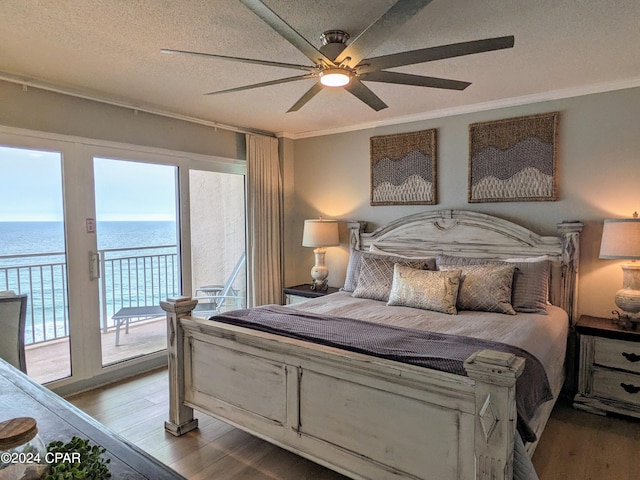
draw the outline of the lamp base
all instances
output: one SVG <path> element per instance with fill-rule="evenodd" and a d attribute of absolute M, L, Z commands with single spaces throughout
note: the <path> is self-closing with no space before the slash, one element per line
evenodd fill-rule
<path fill-rule="evenodd" d="M 617 310 L 612 310 L 612 322 L 617 325 L 624 329 L 636 330 L 640 322 L 640 318 L 638 315 L 632 314 L 625 312 L 621 312 Z"/>
<path fill-rule="evenodd" d="M 614 310 L 614 322 L 619 324 L 625 328 L 635 328 L 640 321 L 640 288 L 640 265 L 633 263 L 629 264 L 623 264 L 621 267 L 623 271 L 623 288 L 617 291 L 615 297 L 615 303 L 620 308 L 621 312 Z"/>
<path fill-rule="evenodd" d="M 325 278 L 325 280 L 313 280 L 313 282 L 309 288 L 313 291 L 319 291 L 319 292 L 328 290 L 328 282 Z"/>
<path fill-rule="evenodd" d="M 640 312 L 640 290 L 636 290 L 624 288 L 617 291 L 615 297 L 615 302 L 618 307 L 624 312 L 631 314 L 636 314 Z"/>
<path fill-rule="evenodd" d="M 314 248 L 315 264 L 311 270 L 311 274 L 313 281 L 311 286 L 311 290 L 318 291 L 326 291 L 328 288 L 328 283 L 327 279 L 329 272 L 325 264 L 325 259 L 326 249 L 322 247 Z"/>

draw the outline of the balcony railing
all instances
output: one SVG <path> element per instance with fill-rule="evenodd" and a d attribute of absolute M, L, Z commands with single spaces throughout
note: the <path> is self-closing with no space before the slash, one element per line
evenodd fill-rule
<path fill-rule="evenodd" d="M 111 316 L 122 307 L 156 305 L 163 299 L 179 294 L 180 287 L 176 245 L 164 245 L 152 247 L 137 247 L 122 249 L 100 250 L 100 297 L 101 301 L 100 324 L 103 332 L 114 326 Z M 0 256 L 0 290 L 12 290 L 22 294 L 28 294 L 27 322 L 25 332 L 25 344 L 34 344 L 69 336 L 67 271 L 64 251 L 55 253 L 12 255 Z"/>

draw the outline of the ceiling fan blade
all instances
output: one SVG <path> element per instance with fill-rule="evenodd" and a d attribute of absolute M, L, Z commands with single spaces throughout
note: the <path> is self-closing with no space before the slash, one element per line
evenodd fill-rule
<path fill-rule="evenodd" d="M 485 52 L 509 48 L 514 46 L 514 36 L 505 36 L 493 38 L 459 43 L 415 50 L 366 59 L 361 62 L 362 67 L 358 67 L 358 72 L 361 73 L 420 63 Z"/>
<path fill-rule="evenodd" d="M 396 72 L 378 71 L 361 75 L 360 80 L 369 81 L 426 87 L 455 90 L 463 90 L 468 87 L 471 83 L 462 81 L 415 75 Z"/>
<path fill-rule="evenodd" d="M 315 78 L 317 77 L 313 74 L 301 75 L 303 76 L 290 77 L 279 79 L 238 87 L 217 91 L 206 93 L 204 95 L 215 95 L 224 93 L 228 93 L 242 91 L 257 88 L 268 86 L 275 85 L 308 79 Z"/>
<path fill-rule="evenodd" d="M 240 0 L 244 5 L 252 11 L 259 17 L 312 61 L 317 64 L 325 64 L 328 66 L 334 66 L 333 62 L 316 48 L 299 33 L 268 7 L 261 0 Z"/>
<path fill-rule="evenodd" d="M 350 83 L 346 86 L 344 88 L 363 102 L 376 111 L 378 111 L 388 107 L 386 104 L 357 78 L 352 78 Z"/>
<path fill-rule="evenodd" d="M 297 111 L 309 101 L 323 89 L 322 83 L 318 82 L 301 97 L 286 113 Z"/>
<path fill-rule="evenodd" d="M 336 64 L 340 64 L 349 57 L 348 66 L 354 67 L 356 65 L 371 52 L 390 37 L 406 23 L 406 22 L 433 0 L 398 0 L 396 4 L 370 25 L 347 46 L 338 56 L 334 61 Z"/>
<path fill-rule="evenodd" d="M 309 66 L 277 62 L 244 58 L 240 57 L 235 57 L 199 52 L 168 49 L 162 49 L 160 53 L 171 54 L 180 54 L 204 57 L 238 62 L 286 68 L 310 71 L 316 71 L 319 69 L 315 66 Z"/>

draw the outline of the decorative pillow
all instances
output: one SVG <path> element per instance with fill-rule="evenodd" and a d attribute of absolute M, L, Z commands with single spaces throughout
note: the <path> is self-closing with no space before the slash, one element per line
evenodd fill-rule
<path fill-rule="evenodd" d="M 16 295 L 15 291 L 11 290 L 7 290 L 3 291 L 0 291 L 0 297 L 7 297 L 14 296 Z"/>
<path fill-rule="evenodd" d="M 494 312 L 515 315 L 516 313 L 511 303 L 512 287 L 515 265 L 497 264 L 483 264 L 479 265 L 466 265 L 452 266 L 442 265 L 438 268 L 443 271 L 460 269 L 462 271 L 457 304 L 458 310 L 472 310 Z"/>
<path fill-rule="evenodd" d="M 512 263 L 516 265 L 513 282 L 512 291 L 512 303 L 515 310 L 519 312 L 530 313 L 547 314 L 550 267 L 550 262 L 547 256 L 538 260 L 534 261 L 515 259 L 506 259 L 505 262 Z"/>
<path fill-rule="evenodd" d="M 361 258 L 366 257 L 383 258 L 390 259 L 394 261 L 398 261 L 398 258 L 403 258 L 396 255 L 381 255 L 359 250 L 352 250 L 350 256 L 347 268 L 345 281 L 342 291 L 354 292 L 357 286 L 360 274 L 361 264 Z M 432 258 L 416 259 L 410 259 L 413 260 L 423 261 L 426 269 L 432 270 L 436 270 L 436 265 L 435 258 L 431 257 Z"/>
<path fill-rule="evenodd" d="M 456 303 L 461 274 L 461 270 L 438 271 L 421 270 L 395 264 L 392 287 L 387 305 L 398 305 L 435 311 L 450 314 L 457 314 Z"/>
<path fill-rule="evenodd" d="M 498 260 L 487 258 L 465 257 L 461 257 L 443 254 L 435 256 L 436 264 L 438 269 L 443 265 L 449 266 L 456 265 L 477 265 L 489 263 L 497 263 L 501 262 Z"/>
<path fill-rule="evenodd" d="M 403 259 L 396 257 L 373 255 L 365 256 L 363 255 L 360 262 L 360 272 L 357 284 L 352 296 L 362 298 L 366 298 L 384 301 L 388 301 L 393 279 L 394 265 L 396 263 L 413 268 L 420 269 L 425 269 L 425 264 L 424 260 Z"/>
<path fill-rule="evenodd" d="M 354 291 L 357 285 L 358 279 L 360 272 L 360 263 L 362 256 L 364 252 L 360 250 L 351 250 L 347 268 L 345 282 L 342 290 L 350 292 Z"/>
<path fill-rule="evenodd" d="M 480 265 L 489 263 L 500 264 L 508 263 L 516 266 L 512 287 L 512 306 L 516 312 L 547 314 L 547 305 L 549 282 L 550 262 L 548 256 L 525 258 L 517 258 L 501 260 L 495 260 L 479 258 L 458 257 L 447 255 L 437 255 L 436 260 L 438 267 L 445 265 L 449 266 L 472 265 Z"/>

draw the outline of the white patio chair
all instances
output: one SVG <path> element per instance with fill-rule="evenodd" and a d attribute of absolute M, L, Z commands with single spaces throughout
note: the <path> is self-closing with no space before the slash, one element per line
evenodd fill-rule
<path fill-rule="evenodd" d="M 228 306 L 228 302 L 233 302 L 236 308 L 242 308 L 243 297 L 239 293 L 233 286 L 235 279 L 243 268 L 246 260 L 246 253 L 243 252 L 230 275 L 224 285 L 205 285 L 196 288 L 194 298 L 199 300 L 200 304 L 198 310 L 210 310 L 204 306 L 206 305 L 210 306 L 212 314 L 220 313 L 223 306 Z"/>

